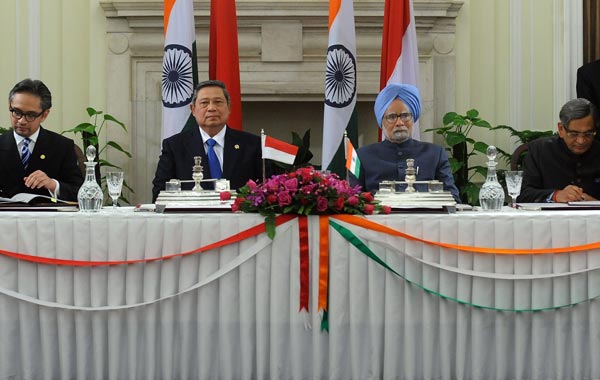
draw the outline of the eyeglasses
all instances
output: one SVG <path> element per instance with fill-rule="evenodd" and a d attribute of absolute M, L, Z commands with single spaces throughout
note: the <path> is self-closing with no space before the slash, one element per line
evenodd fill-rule
<path fill-rule="evenodd" d="M 412 113 L 399 113 L 401 114 L 393 113 L 389 113 L 391 114 L 384 115 L 384 118 L 387 122 L 392 123 L 396 123 L 399 117 L 402 122 L 406 122 L 411 121 L 413 117 Z"/>
<path fill-rule="evenodd" d="M 21 119 L 23 116 L 27 122 L 31 122 L 42 115 L 45 112 L 43 111 L 39 113 L 31 112 L 22 112 L 21 110 L 15 109 L 11 107 L 9 110 L 12 116 L 16 119 Z"/>
<path fill-rule="evenodd" d="M 594 131 L 581 132 L 573 131 L 569 130 L 567 127 L 563 125 L 564 131 L 565 129 L 566 134 L 569 138 L 576 139 L 579 137 L 581 137 L 586 140 L 589 139 L 593 138 L 596 134 L 598 132 Z"/>

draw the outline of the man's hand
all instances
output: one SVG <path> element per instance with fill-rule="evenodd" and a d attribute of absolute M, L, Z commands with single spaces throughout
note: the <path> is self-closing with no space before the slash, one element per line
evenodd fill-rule
<path fill-rule="evenodd" d="M 49 177 L 44 172 L 40 170 L 36 170 L 36 171 L 32 173 L 28 176 L 24 178 L 25 186 L 32 189 L 36 189 L 45 188 L 54 194 L 56 187 L 56 182 Z"/>
<path fill-rule="evenodd" d="M 554 198 L 555 202 L 564 203 L 575 201 L 593 200 L 593 198 L 588 195 L 584 193 L 583 189 L 577 186 L 573 185 L 567 185 L 564 189 L 560 190 L 556 190 Z"/>

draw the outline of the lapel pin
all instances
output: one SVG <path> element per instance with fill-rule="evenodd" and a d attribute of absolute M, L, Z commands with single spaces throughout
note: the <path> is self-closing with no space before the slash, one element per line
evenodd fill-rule
<path fill-rule="evenodd" d="M 39 156 L 41 157 L 40 158 L 43 160 L 47 157 L 43 154 Z"/>
<path fill-rule="evenodd" d="M 235 144 L 234 147 L 234 149 L 239 150 L 237 149 L 241 149 L 240 148 L 239 144 Z"/>

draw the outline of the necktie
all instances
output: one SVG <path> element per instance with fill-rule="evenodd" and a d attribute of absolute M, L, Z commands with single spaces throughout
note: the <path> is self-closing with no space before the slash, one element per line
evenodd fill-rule
<path fill-rule="evenodd" d="M 31 153 L 29 149 L 29 143 L 32 141 L 28 138 L 25 138 L 22 145 L 21 150 L 21 157 L 22 163 L 24 168 L 27 169 L 29 158 L 30 160 Z"/>
<path fill-rule="evenodd" d="M 216 142 L 215 140 L 211 138 L 206 141 L 208 148 L 207 153 L 208 161 L 211 177 L 214 179 L 218 179 L 222 177 L 222 172 L 221 168 L 220 163 L 214 149 Z"/>

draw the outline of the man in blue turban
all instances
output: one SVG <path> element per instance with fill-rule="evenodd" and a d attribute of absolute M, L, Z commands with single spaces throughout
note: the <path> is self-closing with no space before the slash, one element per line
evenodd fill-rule
<path fill-rule="evenodd" d="M 380 182 L 388 180 L 403 181 L 405 177 L 406 159 L 414 159 L 414 165 L 417 170 L 417 181 L 438 180 L 444 184 L 444 190 L 451 192 L 456 201 L 460 202 L 459 192 L 455 185 L 447 155 L 443 148 L 437 145 L 412 139 L 412 133 L 414 122 L 418 120 L 421 112 L 421 103 L 418 89 L 414 85 L 391 83 L 386 86 L 378 95 L 374 105 L 375 114 L 378 123 L 383 132 L 384 141 L 365 146 L 356 150 L 361 164 L 358 178 L 350 175 L 350 181 L 353 185 L 360 184 L 364 190 L 372 192 L 378 191 Z M 416 187 L 418 191 L 427 191 L 427 189 L 420 189 Z"/>

